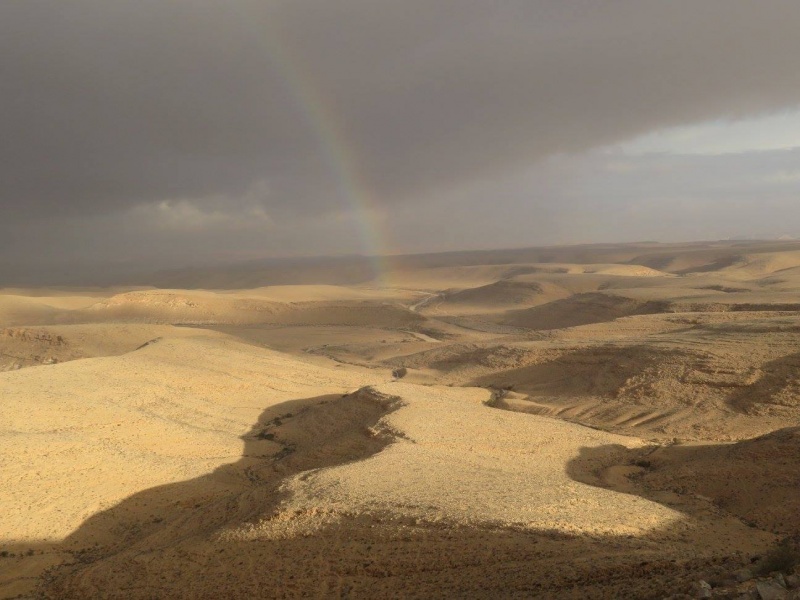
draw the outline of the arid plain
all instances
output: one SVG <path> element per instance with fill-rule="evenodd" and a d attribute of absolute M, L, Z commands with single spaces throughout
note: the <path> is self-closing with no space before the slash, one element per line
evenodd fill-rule
<path fill-rule="evenodd" d="M 0 289 L 0 598 L 255 598 L 260 597 L 659 598 L 697 591 L 701 579 L 720 597 L 738 597 L 768 572 L 782 540 L 800 535 L 800 242 L 720 242 L 672 245 L 649 243 L 442 254 L 389 259 L 381 281 L 344 261 L 324 270 L 187 272 L 162 275 L 157 287 Z"/>

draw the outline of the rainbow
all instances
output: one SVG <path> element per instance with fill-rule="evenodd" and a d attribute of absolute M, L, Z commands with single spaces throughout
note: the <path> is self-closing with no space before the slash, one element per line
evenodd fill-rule
<path fill-rule="evenodd" d="M 305 69 L 289 50 L 290 46 L 274 28 L 269 28 L 260 35 L 266 45 L 269 59 L 280 75 L 307 123 L 318 139 L 320 150 L 337 182 L 337 192 L 346 199 L 356 220 L 362 251 L 370 261 L 376 285 L 388 288 L 389 269 L 386 258 L 389 253 L 387 247 L 391 238 L 385 220 L 383 207 L 376 201 L 376 195 L 363 174 L 356 150 L 348 138 L 345 126 L 332 104 L 327 101 Z"/>

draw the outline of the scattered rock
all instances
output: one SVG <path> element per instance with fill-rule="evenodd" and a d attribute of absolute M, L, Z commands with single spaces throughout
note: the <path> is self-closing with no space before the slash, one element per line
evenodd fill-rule
<path fill-rule="evenodd" d="M 762 600 L 785 600 L 789 597 L 787 589 L 780 585 L 779 581 L 772 579 L 774 580 L 759 581 L 756 585 L 756 589 L 761 599 Z"/>
<path fill-rule="evenodd" d="M 733 574 L 737 582 L 745 582 L 751 580 L 754 576 L 751 570 L 746 568 L 738 570 Z"/>
<path fill-rule="evenodd" d="M 695 598 L 712 598 L 712 587 L 707 581 L 701 580 L 692 585 L 692 589 Z"/>

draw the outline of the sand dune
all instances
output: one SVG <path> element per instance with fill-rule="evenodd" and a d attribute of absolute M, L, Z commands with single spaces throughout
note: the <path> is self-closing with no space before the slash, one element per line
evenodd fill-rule
<path fill-rule="evenodd" d="M 0 597 L 85 598 L 416 597 L 661 598 L 690 591 L 698 579 L 721 581 L 774 548 L 780 536 L 800 535 L 797 464 L 800 417 L 800 250 L 791 242 L 680 244 L 625 244 L 393 257 L 383 285 L 369 279 L 369 264 L 340 260 L 237 270 L 163 274 L 165 288 L 0 291 L 0 473 Z M 726 594 L 745 592 L 752 583 L 719 584 Z"/>

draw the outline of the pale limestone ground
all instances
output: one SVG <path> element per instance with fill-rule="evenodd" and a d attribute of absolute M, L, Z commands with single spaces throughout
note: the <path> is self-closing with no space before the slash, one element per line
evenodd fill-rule
<path fill-rule="evenodd" d="M 242 457 L 242 436 L 250 430 L 264 409 L 285 401 L 348 391 L 380 378 L 379 374 L 351 369 L 324 368 L 236 341 L 216 333 L 187 330 L 122 356 L 95 358 L 1 373 L 2 399 L 0 406 L 0 506 L 0 539 L 12 541 L 23 551 L 26 543 L 58 542 L 80 526 L 85 519 L 141 490 L 203 475 Z M 13 580 L 20 566 L 0 561 L 0 586 Z"/>
<path fill-rule="evenodd" d="M 419 264 L 398 269 L 390 288 L 304 285 L 231 290 L 5 290 L 0 298 L 0 550 L 14 556 L 0 556 L 0 598 L 36 590 L 42 597 L 211 598 L 360 596 L 385 597 L 659 597 L 697 578 L 715 561 L 745 562 L 772 544 L 775 534 L 797 534 L 798 436 L 800 421 L 800 255 L 794 247 L 697 245 L 671 247 L 626 245 L 595 250 L 546 250 L 513 264 Z M 489 405 L 491 387 L 515 389 Z M 403 381 L 390 383 L 392 368 L 409 370 Z M 726 443 L 783 429 L 772 435 L 731 445 Z"/>
<path fill-rule="evenodd" d="M 617 436 L 548 418 L 516 414 L 490 408 L 484 403 L 490 396 L 485 390 L 441 387 L 432 388 L 394 382 L 377 388 L 378 393 L 400 397 L 401 407 L 384 418 L 379 425 L 398 435 L 397 440 L 372 458 L 292 478 L 284 486 L 292 494 L 285 510 L 302 512 L 316 506 L 344 512 L 365 512 L 384 509 L 419 519 L 471 525 L 488 524 L 575 533 L 641 535 L 681 519 L 680 513 L 636 496 L 620 494 L 574 481 L 566 472 L 567 463 L 578 455 L 581 448 L 616 444 L 637 448 L 642 442 L 630 437 Z"/>

